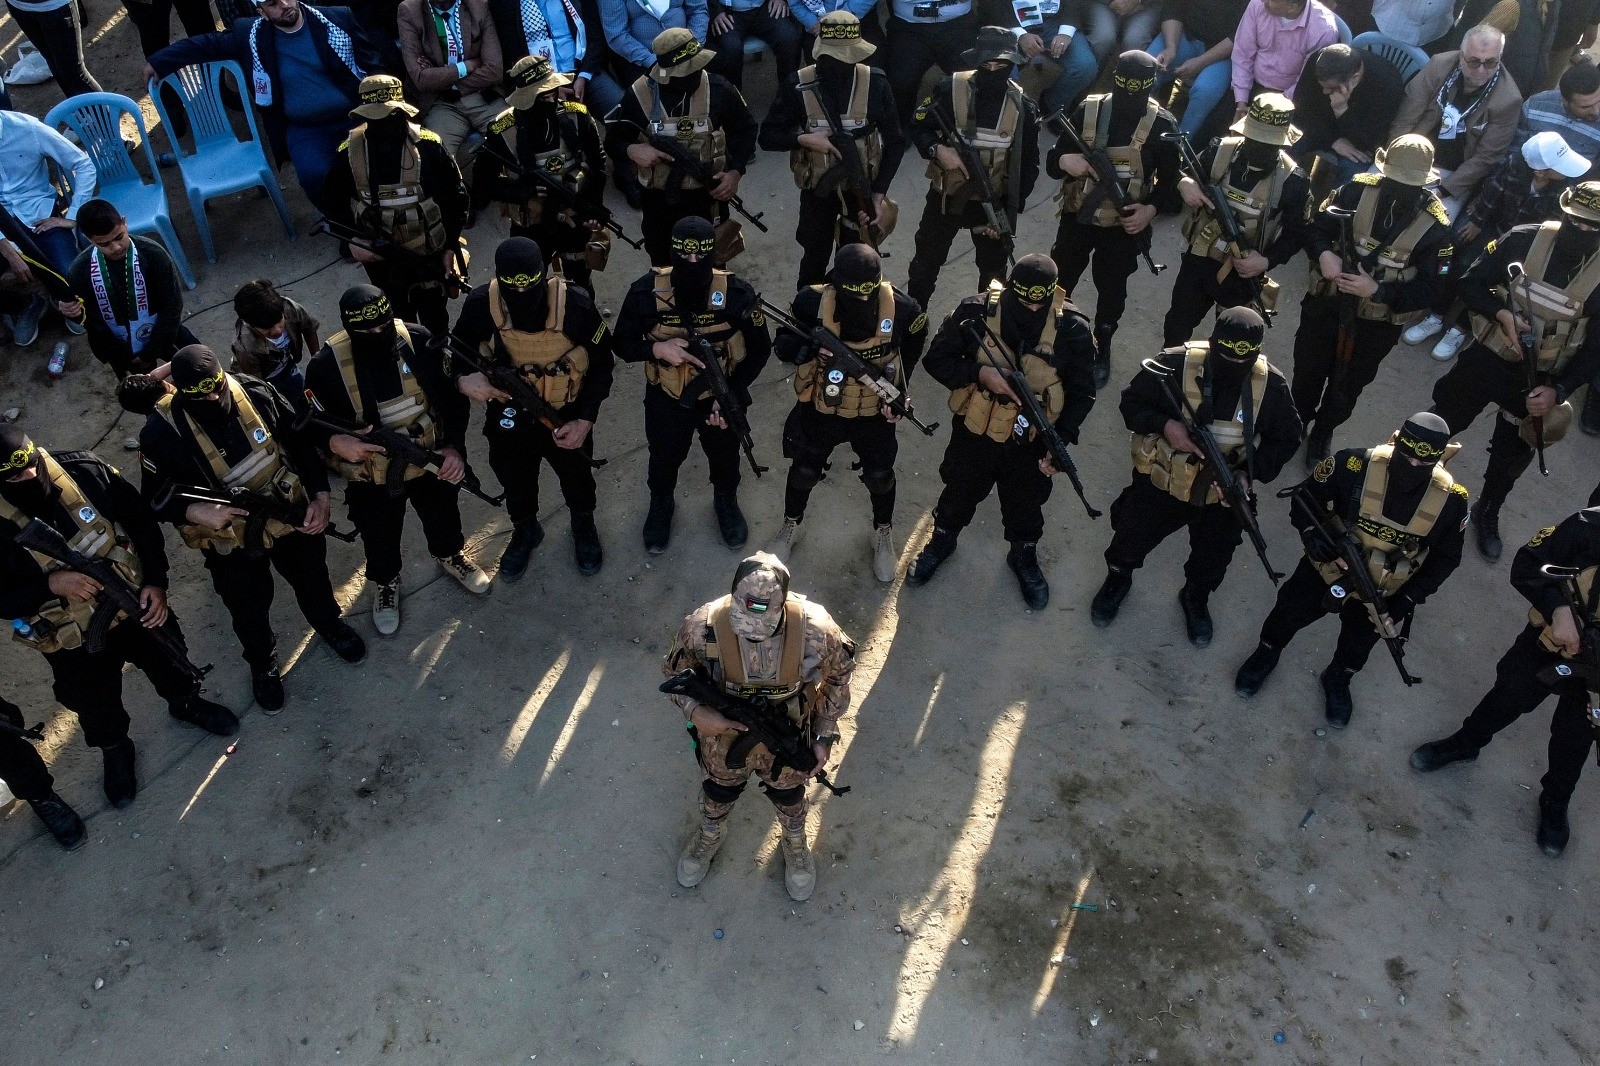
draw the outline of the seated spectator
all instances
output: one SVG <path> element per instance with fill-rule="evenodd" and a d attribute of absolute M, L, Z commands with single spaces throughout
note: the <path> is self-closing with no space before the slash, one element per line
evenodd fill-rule
<path fill-rule="evenodd" d="M 747 39 L 754 38 L 764 41 L 774 54 L 779 85 L 786 84 L 794 78 L 799 68 L 804 32 L 791 14 L 787 0 L 711 0 L 710 35 L 722 67 L 722 72 L 734 86 L 742 89 L 742 74 L 744 49 Z"/>
<path fill-rule="evenodd" d="M 28 114 L 12 111 L 0 112 L 0 204 L 30 231 L 47 267 L 65 278 L 82 244 L 73 222 L 79 209 L 93 197 L 98 178 L 90 156 L 53 129 Z M 40 319 L 49 306 L 42 296 L 35 296 L 24 310 L 16 315 L 12 325 L 14 343 L 26 347 L 38 337 Z M 69 198 L 63 209 L 58 203 L 58 190 L 52 183 L 51 162 L 69 186 Z M 81 325 L 68 321 L 74 333 L 84 332 Z"/>
<path fill-rule="evenodd" d="M 251 81 L 254 101 L 262 117 L 277 163 L 292 161 L 300 187 L 319 210 L 323 183 L 350 128 L 349 112 L 360 103 L 358 88 L 367 71 L 378 69 L 381 61 L 348 7 L 317 7 L 294 0 L 259 0 L 257 17 L 237 21 L 230 30 L 195 36 L 176 42 L 151 56 L 144 71 L 145 78 L 162 77 L 188 65 L 229 58 L 241 64 Z"/>
<path fill-rule="evenodd" d="M 1416 47 L 1425 47 L 1448 35 L 1455 22 L 1457 3 L 1453 0 L 1372 0 L 1372 17 L 1376 30 L 1391 38 Z M 1341 9 L 1341 17 L 1345 17 L 1355 33 L 1360 34 L 1356 21 L 1345 16 Z"/>
<path fill-rule="evenodd" d="M 1406 86 L 1403 103 L 1389 133 L 1391 139 L 1413 132 L 1429 139 L 1435 145 L 1435 166 L 1442 174 L 1439 191 L 1452 220 L 1484 179 L 1505 159 L 1514 137 L 1522 100 L 1513 76 L 1500 65 L 1506 37 L 1491 26 L 1477 26 L 1465 35 L 1460 52 L 1446 52 L 1432 58 Z"/>
<path fill-rule="evenodd" d="M 1160 35 L 1149 47 L 1164 75 L 1163 84 L 1172 78 L 1182 82 L 1188 87 L 1188 101 L 1179 124 L 1179 130 L 1192 135 L 1200 132 L 1212 111 L 1227 93 L 1231 81 L 1234 35 L 1247 5 L 1247 0 L 1210 0 L 1206 3 L 1167 0 Z"/>
<path fill-rule="evenodd" d="M 1564 5 L 1546 0 L 1498 0 L 1481 17 L 1474 17 L 1481 8 L 1481 0 L 1467 5 L 1456 26 L 1477 27 L 1480 23 L 1501 30 L 1507 40 L 1502 63 L 1520 86 L 1527 86 L 1530 92 L 1543 85 L 1558 25 L 1559 9 Z"/>
<path fill-rule="evenodd" d="M 1244 118 L 1251 100 L 1263 90 L 1292 94 L 1309 59 L 1319 49 L 1337 42 L 1339 34 L 1332 12 L 1318 0 L 1250 0 L 1234 36 L 1231 79 L 1235 106 L 1234 120 Z"/>
<path fill-rule="evenodd" d="M 485 0 L 401 0 L 398 12 L 400 51 L 407 76 L 416 92 L 422 125 L 437 134 L 447 153 L 454 156 L 471 131 L 483 132 L 505 106 L 497 91 L 504 74 L 498 36 Z"/>
<path fill-rule="evenodd" d="M 92 354 L 111 369 L 119 379 L 131 373 L 148 373 L 170 360 L 178 348 L 199 342 L 183 323 L 183 285 L 170 257 L 160 243 L 142 236 L 130 236 L 125 219 L 114 205 L 104 199 L 91 199 L 78 212 L 78 228 L 92 246 L 80 253 L 67 275 L 68 284 L 78 299 L 58 302 L 57 308 L 65 319 L 84 318 Z"/>
<path fill-rule="evenodd" d="M 1517 225 L 1532 224 L 1559 217 L 1558 199 L 1588 170 L 1588 162 L 1573 152 L 1558 133 L 1539 132 L 1506 158 L 1503 164 L 1485 181 L 1480 192 L 1457 222 L 1453 269 L 1458 277 L 1480 257 L 1489 241 Z M 1456 301 L 1454 291 L 1441 297 L 1428 316 L 1407 329 L 1402 337 L 1406 344 L 1420 344 L 1450 324 L 1431 354 L 1442 362 L 1455 356 L 1466 340 L 1466 332 L 1456 324 L 1463 309 Z"/>
<path fill-rule="evenodd" d="M 548 55 L 553 71 L 573 77 L 572 84 L 562 90 L 562 99 L 574 99 L 584 104 L 599 121 L 622 100 L 623 88 L 609 70 L 612 55 L 601 26 L 596 0 L 487 0 L 495 23 L 504 67 L 508 72 L 526 55 Z"/>
<path fill-rule="evenodd" d="M 1403 100 L 1405 82 L 1397 69 L 1384 57 L 1342 44 L 1332 44 L 1320 50 L 1304 70 L 1294 91 L 1295 120 L 1304 135 L 1289 154 L 1308 168 L 1316 155 L 1336 156 L 1336 185 L 1344 184 L 1371 164 L 1375 151 L 1387 144 L 1387 132 Z"/>
<path fill-rule="evenodd" d="M 1085 6 L 1086 24 L 1084 31 L 1100 65 L 1126 51 L 1143 49 L 1157 32 L 1164 7 L 1159 0 L 1091 0 Z"/>
<path fill-rule="evenodd" d="M 1010 30 L 1018 41 L 1018 51 L 1031 62 L 1056 68 L 1058 75 L 1039 97 L 1040 115 L 1046 117 L 1070 108 L 1079 101 L 1098 76 L 1100 62 L 1083 30 L 1090 0 L 1043 0 L 1039 4 L 1014 4 L 1014 13 L 1018 24 Z"/>
<path fill-rule="evenodd" d="M 702 46 L 706 45 L 710 19 L 706 0 L 652 0 L 646 3 L 635 0 L 599 0 L 601 19 L 608 43 L 617 60 L 620 84 L 629 85 L 647 75 L 657 60 L 651 45 L 659 34 L 670 28 L 688 28 Z M 714 67 L 712 73 L 722 73 Z"/>
<path fill-rule="evenodd" d="M 1562 74 L 1573 64 L 1578 62 L 1595 43 L 1600 27 L 1600 0 L 1563 0 L 1551 49 L 1548 57 L 1544 82 L 1536 88 L 1547 89 L 1556 87 Z M 1524 92 L 1531 92 L 1535 87 L 1525 85 Z"/>
<path fill-rule="evenodd" d="M 233 299 L 236 316 L 235 337 L 232 343 L 233 372 L 258 377 L 270 383 L 298 410 L 305 410 L 305 385 L 299 364 L 321 348 L 320 322 L 296 301 L 278 292 L 269 280 L 256 279 L 242 285 Z"/>
<path fill-rule="evenodd" d="M 1561 76 L 1558 89 L 1535 93 L 1524 102 L 1515 141 L 1519 143 L 1540 132 L 1558 132 L 1573 151 L 1593 164 L 1600 155 L 1600 69 L 1589 56 L 1573 65 Z"/>
<path fill-rule="evenodd" d="M 16 24 L 42 57 L 64 96 L 68 98 L 85 93 L 101 91 L 101 85 L 87 69 L 83 44 L 81 8 L 77 0 L 7 0 L 6 7 Z"/>

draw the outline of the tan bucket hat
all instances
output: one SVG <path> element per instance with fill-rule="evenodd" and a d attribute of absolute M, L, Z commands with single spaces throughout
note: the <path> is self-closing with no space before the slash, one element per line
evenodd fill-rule
<path fill-rule="evenodd" d="M 1586 181 L 1563 192 L 1558 202 L 1561 210 L 1566 214 L 1580 221 L 1593 224 L 1600 224 L 1600 182 Z"/>
<path fill-rule="evenodd" d="M 1437 182 L 1441 175 L 1433 168 L 1434 152 L 1432 144 L 1425 137 L 1415 134 L 1408 134 L 1397 138 L 1385 148 L 1377 149 L 1375 164 L 1379 172 L 1385 177 L 1405 185 L 1421 187 Z"/>
<path fill-rule="evenodd" d="M 849 11 L 840 10 L 826 13 L 820 20 L 818 34 L 813 50 L 815 56 L 827 56 L 841 62 L 856 63 L 863 62 L 876 51 L 876 46 L 861 37 L 859 17 Z"/>
<path fill-rule="evenodd" d="M 382 119 L 397 111 L 402 111 L 412 118 L 418 115 L 418 109 L 405 101 L 403 86 L 399 79 L 390 75 L 371 75 L 361 81 L 358 89 L 360 104 L 349 113 L 353 116 L 368 120 Z"/>
<path fill-rule="evenodd" d="M 650 72 L 650 77 L 660 82 L 702 71 L 717 54 L 714 50 L 705 49 L 688 28 L 678 27 L 665 30 L 654 38 L 651 48 L 658 61 Z"/>
<path fill-rule="evenodd" d="M 513 87 L 506 100 L 514 109 L 524 109 L 532 106 L 539 95 L 572 84 L 573 80 L 571 76 L 554 71 L 547 55 L 537 54 L 523 57 L 514 64 L 508 75 Z"/>
<path fill-rule="evenodd" d="M 1302 132 L 1292 124 L 1294 105 L 1291 99 L 1284 94 L 1272 92 L 1259 94 L 1251 102 L 1246 116 L 1229 126 L 1230 132 L 1242 135 L 1250 140 L 1284 147 L 1292 145 L 1300 139 Z"/>

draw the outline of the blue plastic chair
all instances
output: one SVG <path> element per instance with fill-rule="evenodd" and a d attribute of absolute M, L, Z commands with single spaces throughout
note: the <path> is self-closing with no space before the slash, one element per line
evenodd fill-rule
<path fill-rule="evenodd" d="M 1336 24 L 1338 35 L 1338 43 L 1350 44 L 1353 38 L 1351 29 L 1345 21 L 1335 13 L 1333 17 Z"/>
<path fill-rule="evenodd" d="M 1351 43 L 1352 47 L 1364 50 L 1383 57 L 1396 67 L 1404 81 L 1408 81 L 1425 66 L 1429 59 L 1428 54 L 1422 49 L 1397 40 L 1376 31 L 1369 31 L 1356 36 Z"/>
<path fill-rule="evenodd" d="M 116 205 L 126 218 L 130 231 L 141 234 L 156 232 L 165 245 L 187 288 L 193 289 L 197 281 L 173 226 L 164 183 L 138 106 L 132 99 L 116 94 L 100 92 L 82 94 L 63 101 L 49 111 L 44 122 L 54 129 L 64 125 L 72 130 L 95 165 L 98 177 L 98 195 Z M 122 136 L 121 116 L 132 115 L 153 182 L 147 183 L 136 167 Z"/>
<path fill-rule="evenodd" d="M 296 239 L 289 213 L 261 140 L 254 108 L 247 103 L 244 108 L 250 135 L 249 140 L 239 140 L 228 117 L 221 90 L 223 73 L 232 73 L 236 87 L 246 86 L 240 66 L 235 61 L 225 60 L 187 66 L 148 86 L 149 91 L 174 152 L 207 259 L 216 263 L 216 252 L 205 210 L 206 200 L 259 186 L 264 189 L 276 208 L 289 241 Z M 162 88 L 169 88 L 177 95 L 188 119 L 195 148 L 186 154 L 180 143 L 163 99 Z"/>

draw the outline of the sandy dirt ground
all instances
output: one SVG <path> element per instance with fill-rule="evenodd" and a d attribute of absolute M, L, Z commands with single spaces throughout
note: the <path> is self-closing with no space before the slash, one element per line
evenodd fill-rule
<path fill-rule="evenodd" d="M 1 1062 L 846 1062 L 892 1058 L 963 1062 L 1594 1063 L 1600 1046 L 1589 1012 L 1600 970 L 1590 878 L 1600 851 L 1593 780 L 1579 789 L 1567 856 L 1549 861 L 1531 841 L 1549 709 L 1506 732 L 1477 763 L 1421 779 L 1405 765 L 1412 746 L 1450 731 L 1490 682 L 1494 661 L 1520 628 L 1525 605 L 1475 553 L 1421 614 L 1409 658 L 1426 683 L 1407 692 L 1380 651 L 1357 681 L 1352 727 L 1325 736 L 1316 676 L 1332 650 L 1331 621 L 1305 633 L 1254 702 L 1237 700 L 1230 682 L 1271 602 L 1271 588 L 1246 550 L 1214 602 L 1218 638 L 1207 651 L 1188 647 L 1175 601 L 1184 547 L 1175 539 L 1152 556 L 1114 629 L 1098 631 L 1086 619 L 1110 531 L 1058 484 L 1042 553 L 1055 595 L 1042 616 L 1021 607 L 991 501 L 936 581 L 923 589 L 879 588 L 869 574 L 867 498 L 841 455 L 817 494 L 793 562 L 797 589 L 825 603 L 862 647 L 837 778 L 855 791 L 818 800 L 819 891 L 808 905 L 787 901 L 771 811 L 751 789 L 709 880 L 686 892 L 672 878 L 699 781 L 679 719 L 656 691 L 660 659 L 682 614 L 725 590 L 737 557 L 715 536 L 702 457 L 686 464 L 672 548 L 652 558 L 638 544 L 645 503 L 640 373 L 622 368 L 597 430 L 605 570 L 580 579 L 554 480 L 545 478 L 547 538 L 525 580 L 476 602 L 437 572 L 411 528 L 403 630 L 387 641 L 372 633 L 358 550 L 330 544 L 335 583 L 372 656 L 351 668 L 314 643 L 286 595 L 272 609 L 291 660 L 287 709 L 270 720 L 250 705 L 248 677 L 198 559 L 172 540 L 174 596 L 216 697 L 244 714 L 237 750 L 170 720 L 142 678 L 127 678 L 144 790 L 125 813 L 106 808 L 94 754 L 51 699 L 44 663 L 18 645 L 0 651 L 5 694 L 52 723 L 45 746 L 64 796 L 89 819 L 91 845 L 68 856 L 19 805 L 0 823 Z M 360 277 L 321 237 L 286 244 L 265 201 L 247 194 L 212 205 L 222 261 L 204 265 L 183 205 L 173 206 L 203 279 L 189 298 L 197 334 L 224 348 L 236 283 L 260 273 L 279 281 L 330 322 L 338 292 Z M 110 378 L 78 342 L 64 380 L 44 377 L 51 327 L 33 348 L 0 357 L 2 395 L 47 447 L 89 447 L 130 469 Z M 1077 456 L 1094 502 L 1104 508 L 1130 476 L 1115 391 L 1157 345 L 1180 238 L 1167 217 L 1155 243 L 1172 274 L 1136 276 L 1109 389 L 1090 416 Z M 1552 477 L 1525 476 L 1502 517 L 1509 544 L 1580 506 L 1596 478 L 1596 441 L 1578 434 L 1551 451 Z M 785 298 L 794 273 L 793 191 L 782 159 L 762 156 L 743 188 L 773 228 L 738 265 L 768 295 Z M 1444 366 L 1403 347 L 1390 356 L 1338 444 L 1374 443 L 1421 406 Z M 781 522 L 779 429 L 792 389 L 776 363 L 757 386 L 756 447 L 773 470 L 742 493 L 757 545 Z M 944 440 L 901 430 L 899 530 L 910 556 L 926 534 Z M 132 91 L 138 52 L 122 21 L 99 33 L 91 59 L 111 90 Z M 889 276 L 903 279 L 921 201 L 921 165 L 908 158 L 896 189 L 907 221 L 887 245 Z M 504 514 L 464 501 L 473 552 L 491 565 L 509 536 Z M 1268 352 L 1287 370 L 1305 267 L 1280 270 L 1288 292 Z M 1282 504 L 1269 498 L 1262 515 L 1276 565 L 1288 570 L 1298 550 Z M 958 245 L 933 307 L 941 315 L 974 284 L 971 250 Z M 1044 182 L 1028 215 L 1020 250 L 1047 250 L 1054 224 Z M 600 292 L 612 308 L 645 262 L 620 245 Z M 1489 431 L 1480 418 L 1454 468 L 1476 489 Z M 482 280 L 501 222 L 486 217 L 472 233 Z M 924 417 L 948 423 L 942 389 L 914 386 Z M 51 86 L 17 90 L 21 106 L 41 115 L 57 97 Z M 302 235 L 314 219 L 286 181 Z"/>

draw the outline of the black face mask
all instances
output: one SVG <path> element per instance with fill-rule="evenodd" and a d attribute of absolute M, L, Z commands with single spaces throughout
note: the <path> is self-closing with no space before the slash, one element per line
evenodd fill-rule
<path fill-rule="evenodd" d="M 697 262 L 689 262 L 675 257 L 671 273 L 671 282 L 675 304 L 686 312 L 690 310 L 698 311 L 705 308 L 709 294 L 714 264 L 710 256 L 701 256 Z"/>
<path fill-rule="evenodd" d="M 1566 255 L 1577 258 L 1586 257 L 1600 246 L 1600 229 L 1583 230 L 1565 221 L 1557 232 L 1556 243 L 1556 250 Z"/>
<path fill-rule="evenodd" d="M 367 121 L 367 137 L 373 148 L 384 148 L 397 147 L 405 138 L 408 123 L 404 112 L 397 112 L 381 119 Z"/>
<path fill-rule="evenodd" d="M 1016 354 L 1032 349 L 1037 344 L 1049 317 L 1050 306 L 1047 302 L 1035 311 L 1024 305 L 1012 291 L 1003 291 L 1000 297 L 1002 333 L 1001 340 Z"/>
<path fill-rule="evenodd" d="M 1257 171 L 1264 170 L 1274 165 L 1281 150 L 1278 146 L 1247 139 L 1241 145 L 1240 155 L 1248 168 Z"/>
<path fill-rule="evenodd" d="M 397 334 L 392 320 L 377 330 L 350 329 L 348 335 L 350 339 L 352 354 L 357 359 L 378 362 L 392 360 Z"/>
<path fill-rule="evenodd" d="M 1010 79 L 1012 69 L 1008 66 L 997 69 L 990 69 L 985 66 L 977 69 L 974 73 L 974 81 L 981 95 L 1003 92 Z"/>
<path fill-rule="evenodd" d="M 537 332 L 544 329 L 547 316 L 547 301 L 545 280 L 540 281 L 520 292 L 502 284 L 499 290 L 508 312 L 513 329 L 524 332 Z"/>
<path fill-rule="evenodd" d="M 1391 459 L 1388 465 L 1388 481 L 1382 511 L 1385 518 L 1401 523 L 1409 522 L 1413 517 L 1432 478 L 1433 464 L 1418 466 L 1397 453 Z"/>
<path fill-rule="evenodd" d="M 847 292 L 839 292 L 836 301 L 836 308 L 843 340 L 856 341 L 866 340 L 877 333 L 879 322 L 877 314 L 878 300 L 875 292 L 864 299 Z"/>

